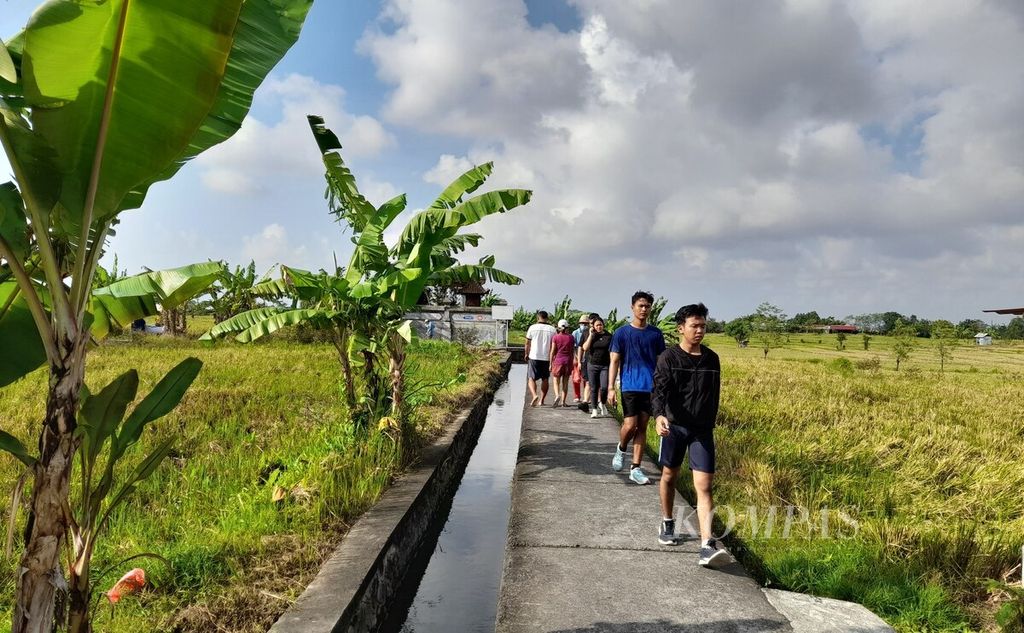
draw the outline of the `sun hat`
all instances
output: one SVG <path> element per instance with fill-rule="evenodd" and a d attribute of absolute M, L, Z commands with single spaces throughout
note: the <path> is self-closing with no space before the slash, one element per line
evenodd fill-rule
<path fill-rule="evenodd" d="M 568 321 L 565 319 L 560 319 L 557 324 L 558 328 L 563 329 L 568 327 L 569 325 Z"/>
<path fill-rule="evenodd" d="M 579 323 L 588 323 L 589 325 L 590 320 L 586 314 L 582 314 L 579 318 Z"/>

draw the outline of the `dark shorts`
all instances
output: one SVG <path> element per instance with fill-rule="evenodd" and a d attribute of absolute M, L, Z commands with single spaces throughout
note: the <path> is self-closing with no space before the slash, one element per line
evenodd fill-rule
<path fill-rule="evenodd" d="M 653 410 L 650 392 L 632 391 L 626 391 L 621 394 L 623 417 L 634 417 L 644 413 L 650 415 Z"/>
<path fill-rule="evenodd" d="M 541 380 L 548 379 L 550 375 L 550 361 L 529 359 L 528 362 L 528 379 L 535 380 Z"/>
<path fill-rule="evenodd" d="M 689 458 L 690 469 L 702 472 L 715 473 L 715 446 L 712 429 L 695 431 L 675 424 L 669 424 L 669 434 L 660 438 L 660 446 L 658 464 L 664 467 L 677 468 L 681 466 L 688 450 Z"/>
<path fill-rule="evenodd" d="M 583 363 L 580 363 L 580 368 L 581 378 L 582 382 L 589 382 L 588 373 L 588 367 L 589 363 L 584 355 Z"/>

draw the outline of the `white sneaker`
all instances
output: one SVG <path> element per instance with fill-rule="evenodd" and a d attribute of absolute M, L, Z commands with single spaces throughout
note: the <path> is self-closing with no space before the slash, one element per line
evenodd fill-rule
<path fill-rule="evenodd" d="M 599 406 L 599 410 L 601 415 L 606 416 L 608 415 L 608 411 L 605 405 L 606 404 L 601 403 L 597 406 Z"/>
<path fill-rule="evenodd" d="M 591 408 L 590 418 L 595 419 L 598 417 L 598 410 L 595 406 Z"/>

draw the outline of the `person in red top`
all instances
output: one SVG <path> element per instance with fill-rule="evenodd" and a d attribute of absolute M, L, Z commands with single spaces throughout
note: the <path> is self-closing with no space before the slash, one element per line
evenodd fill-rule
<path fill-rule="evenodd" d="M 575 344 L 574 337 L 568 332 L 569 326 L 567 320 L 563 319 L 558 322 L 557 334 L 552 338 L 550 353 L 550 363 L 552 375 L 555 379 L 555 399 L 552 407 L 568 406 L 566 402 L 569 379 L 572 373 Z"/>

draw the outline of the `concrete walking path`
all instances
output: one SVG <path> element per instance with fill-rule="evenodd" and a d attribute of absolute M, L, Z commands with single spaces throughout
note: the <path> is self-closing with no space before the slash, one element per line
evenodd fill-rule
<path fill-rule="evenodd" d="M 659 471 L 645 458 L 644 467 L 652 482 L 645 487 L 628 481 L 628 466 L 621 472 L 612 471 L 611 462 L 619 426 L 613 417 L 593 419 L 576 408 L 551 408 L 551 393 L 546 407 L 531 408 L 527 401 L 512 494 L 512 505 L 496 628 L 499 633 L 539 632 L 562 633 L 590 633 L 683 631 L 688 632 L 793 631 L 787 619 L 769 603 L 761 589 L 735 561 L 711 570 L 697 566 L 698 538 L 691 538 L 676 546 L 661 546 L 657 540 L 660 517 L 658 490 Z M 679 519 L 689 515 L 690 530 L 696 535 L 696 518 L 690 506 L 676 493 L 677 534 L 689 532 Z"/>

